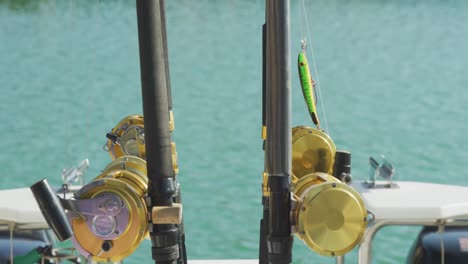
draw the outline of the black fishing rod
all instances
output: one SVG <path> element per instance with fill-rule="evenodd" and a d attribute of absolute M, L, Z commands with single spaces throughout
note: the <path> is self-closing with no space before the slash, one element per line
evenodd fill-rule
<path fill-rule="evenodd" d="M 136 0 L 138 24 L 140 59 L 143 106 L 147 170 L 149 181 L 148 195 L 150 199 L 150 208 L 157 206 L 172 206 L 177 194 L 177 183 L 175 179 L 175 173 L 171 133 L 170 95 L 168 60 L 165 20 L 164 0 L 148 0 L 142 1 Z M 184 241 L 178 224 L 153 224 L 150 228 L 150 234 L 152 242 L 152 256 L 156 263 L 165 264 L 186 263 L 185 254 L 179 249 L 185 249 L 185 245 L 178 245 Z"/>
<path fill-rule="evenodd" d="M 172 111 L 172 97 L 171 86 L 170 77 L 168 53 L 167 36 L 166 26 L 165 5 L 165 1 L 161 1 L 161 8 L 162 12 L 161 12 L 162 34 L 163 45 L 164 59 L 165 64 L 166 82 L 167 93 L 168 103 L 168 107 L 169 111 Z"/>
<path fill-rule="evenodd" d="M 268 254 L 267 245 L 266 241 L 268 233 L 269 227 L 269 198 L 267 164 L 268 162 L 265 158 L 265 166 L 263 175 L 262 190 L 262 201 L 263 211 L 262 218 L 260 222 L 259 254 L 259 264 L 267 264 Z M 263 150 L 266 151 L 266 135 L 267 131 L 266 122 L 266 80 L 266 24 L 263 24 L 262 29 L 262 138 Z"/>
<path fill-rule="evenodd" d="M 290 194 L 291 176 L 291 120 L 290 93 L 291 89 L 290 74 L 290 35 L 289 31 L 290 23 L 290 0 L 266 0 L 266 57 L 265 62 L 266 66 L 265 77 L 266 126 L 267 130 L 266 135 L 265 160 L 266 171 L 268 175 L 267 182 L 269 188 L 268 207 L 268 230 L 266 240 L 268 253 L 267 258 L 269 264 L 289 264 L 292 260 L 292 250 L 293 238 L 291 234 L 291 198 Z M 262 244 L 259 249 L 262 250 Z"/>
<path fill-rule="evenodd" d="M 168 49 L 167 38 L 166 24 L 165 5 L 165 1 L 162 1 L 161 6 L 162 26 L 163 32 L 162 30 L 163 36 L 163 46 L 165 66 L 167 90 L 168 103 L 168 107 L 170 115 L 170 127 L 171 133 L 174 129 L 174 118 L 172 108 L 172 97 L 170 77 Z M 178 242 L 179 248 L 179 252 L 180 256 L 177 263 L 180 264 L 185 264 L 187 261 L 186 251 L 185 244 L 185 233 L 184 224 L 182 218 L 182 224 L 178 225 L 179 231 Z M 174 202 L 182 204 L 182 198 L 181 191 L 182 190 L 178 189 Z M 174 147 L 175 149 L 175 143 L 173 143 Z"/>

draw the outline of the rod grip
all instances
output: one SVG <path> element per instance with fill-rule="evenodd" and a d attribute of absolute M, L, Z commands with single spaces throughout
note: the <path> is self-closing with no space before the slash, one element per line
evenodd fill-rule
<path fill-rule="evenodd" d="M 60 202 L 59 198 L 52 189 L 48 183 L 46 179 L 42 179 L 31 186 L 30 188 L 39 206 L 42 213 L 48 224 L 52 229 L 59 240 L 63 241 L 73 236 L 73 232 L 67 219 L 63 208 Z"/>

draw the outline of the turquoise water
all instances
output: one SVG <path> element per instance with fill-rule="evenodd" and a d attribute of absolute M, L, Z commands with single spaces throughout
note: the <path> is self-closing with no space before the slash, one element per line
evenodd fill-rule
<path fill-rule="evenodd" d="M 368 156 L 383 154 L 396 164 L 398 179 L 468 185 L 465 166 L 468 159 L 467 121 L 468 81 L 468 23 L 468 3 L 461 1 L 370 1 L 364 0 L 334 1 L 305 1 L 330 134 L 339 148 L 350 150 L 353 155 L 353 175 L 355 179 L 366 179 Z M 22 1 L 0 0 L 0 75 L 1 89 L 0 120 L 2 135 L 0 158 L 3 174 L 0 180 L 0 188 L 27 186 L 44 177 L 58 185 L 60 170 L 88 157 L 92 163 L 86 179 L 94 178 L 111 159 L 102 149 L 106 134 L 123 116 L 141 112 L 141 101 L 136 16 L 134 1 Z M 167 1 L 167 11 L 171 77 L 180 173 L 179 178 L 183 192 L 188 254 L 190 258 L 257 258 L 258 234 L 261 213 L 260 190 L 263 155 L 261 147 L 261 26 L 264 19 L 264 1 Z M 375 263 L 402 263 L 418 228 L 402 227 L 387 229 L 378 234 L 374 252 Z M 300 92 L 293 58 L 292 69 L 292 125 L 311 124 Z M 301 35 L 298 3 L 293 1 L 291 7 L 291 43 L 293 56 L 299 51 Z M 294 263 L 334 263 L 332 259 L 318 257 L 295 240 Z M 150 242 L 146 240 L 125 263 L 150 263 Z M 347 259 L 347 263 L 356 263 L 354 251 Z M 323 123 L 323 108 L 319 104 L 319 113 Z"/>

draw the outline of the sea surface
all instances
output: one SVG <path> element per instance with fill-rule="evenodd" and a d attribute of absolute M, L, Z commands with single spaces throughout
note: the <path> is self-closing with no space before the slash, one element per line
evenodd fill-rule
<path fill-rule="evenodd" d="M 319 114 L 323 124 L 326 116 L 328 131 L 338 147 L 352 152 L 354 180 L 364 180 L 368 175 L 368 157 L 384 155 L 395 165 L 398 180 L 428 181 L 468 186 L 467 164 L 468 156 L 468 1 L 455 1 L 311 0 L 291 3 L 291 39 L 292 125 L 312 125 L 299 86 L 295 63 L 302 37 L 307 36 L 309 62 L 313 46 L 320 83 Z M 28 186 L 45 177 L 53 184 L 60 184 L 60 170 L 76 165 L 86 157 L 92 162 L 85 179 L 92 180 L 110 161 L 109 155 L 102 150 L 106 133 L 126 115 L 142 113 L 135 1 L 35 0 L 0 0 L 0 164 L 2 173 L 0 184 L 1 189 Z M 167 24 L 171 81 L 176 128 L 174 136 L 179 156 L 179 179 L 183 194 L 188 255 L 190 259 L 257 258 L 261 209 L 261 177 L 264 157 L 261 138 L 261 27 L 264 20 L 264 1 L 198 1 L 167 1 Z M 402 263 L 419 229 L 414 227 L 386 228 L 376 236 L 374 263 Z M 333 259 L 316 256 L 297 238 L 294 244 L 294 263 L 334 263 Z M 146 240 L 124 263 L 151 263 L 150 242 Z M 346 259 L 346 263 L 357 263 L 355 250 Z"/>

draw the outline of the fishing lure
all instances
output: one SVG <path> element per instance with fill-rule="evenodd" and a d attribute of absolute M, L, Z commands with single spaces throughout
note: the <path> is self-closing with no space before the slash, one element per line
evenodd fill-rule
<path fill-rule="evenodd" d="M 314 124 L 320 129 L 320 124 L 317 113 L 316 108 L 316 101 L 314 95 L 315 87 L 315 83 L 312 78 L 310 72 L 308 62 L 304 50 L 299 53 L 298 60 L 298 66 L 299 76 L 303 94 L 305 100 L 311 117 Z"/>

